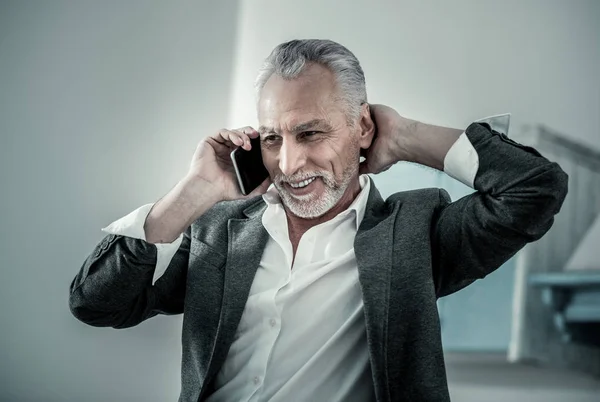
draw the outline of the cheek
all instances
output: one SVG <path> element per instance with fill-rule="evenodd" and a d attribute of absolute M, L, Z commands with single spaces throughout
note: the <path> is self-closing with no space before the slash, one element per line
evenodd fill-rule
<path fill-rule="evenodd" d="M 278 170 L 278 164 L 277 159 L 274 153 L 274 152 L 263 149 L 262 151 L 262 155 L 263 163 L 268 172 L 271 174 L 276 171 L 277 168 Z"/>
<path fill-rule="evenodd" d="M 331 145 L 326 142 L 320 142 L 322 143 L 316 144 L 307 151 L 307 165 L 312 167 L 330 170 L 332 165 L 335 165 L 335 161 L 338 157 L 335 148 L 331 147 Z"/>
<path fill-rule="evenodd" d="M 323 153 L 323 160 L 328 160 L 330 165 L 333 165 L 337 170 L 340 166 L 344 166 L 348 164 L 351 158 L 350 157 L 356 153 L 357 144 L 353 141 L 348 141 L 342 144 L 336 143 L 331 143 L 324 147 L 327 151 Z"/>
<path fill-rule="evenodd" d="M 335 175 L 339 178 L 346 174 L 347 171 L 355 165 L 357 170 L 360 162 L 360 148 L 358 144 L 354 141 L 350 141 L 342 148 L 337 148 L 335 156 L 331 161 L 331 165 Z"/>

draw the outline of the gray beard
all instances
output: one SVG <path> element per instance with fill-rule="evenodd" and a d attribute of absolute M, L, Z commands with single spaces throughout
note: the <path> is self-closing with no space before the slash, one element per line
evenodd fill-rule
<path fill-rule="evenodd" d="M 358 169 L 358 165 L 352 165 L 344 171 L 340 184 L 336 183 L 334 177 L 328 172 L 316 172 L 311 176 L 317 176 L 317 180 L 322 180 L 325 188 L 324 192 L 320 197 L 312 193 L 305 196 L 299 197 L 294 196 L 285 189 L 281 180 L 275 180 L 274 184 L 278 191 L 284 205 L 289 211 L 298 217 L 306 219 L 311 219 L 319 217 L 323 215 L 334 207 L 342 197 L 347 189 L 354 175 Z"/>

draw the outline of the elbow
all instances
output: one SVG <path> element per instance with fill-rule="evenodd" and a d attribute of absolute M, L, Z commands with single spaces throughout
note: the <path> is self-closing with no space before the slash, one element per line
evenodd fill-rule
<path fill-rule="evenodd" d="M 552 201 L 551 203 L 552 213 L 554 216 L 559 212 L 563 204 L 568 192 L 568 186 L 569 178 L 568 174 L 563 171 L 557 163 L 552 163 L 553 166 L 549 175 L 549 181 L 548 190 L 552 197 L 550 197 Z"/>
<path fill-rule="evenodd" d="M 95 327 L 107 327 L 120 328 L 123 320 L 122 313 L 115 311 L 102 311 L 94 308 L 94 305 L 87 300 L 81 293 L 81 289 L 78 289 L 70 293 L 68 303 L 71 314 L 79 321 L 85 324 Z"/>
<path fill-rule="evenodd" d="M 500 226 L 497 231 L 504 231 L 507 236 L 516 236 L 522 239 L 527 243 L 539 240 L 553 225 L 555 216 L 560 212 L 568 191 L 568 176 L 555 162 L 549 168 L 531 178 L 524 187 L 515 194 L 504 199 L 504 201 L 497 200 L 499 208 L 498 215 L 502 217 L 498 222 Z"/>
<path fill-rule="evenodd" d="M 568 191 L 568 175 L 562 170 L 558 164 L 552 163 L 552 168 L 547 171 L 543 176 L 544 183 L 539 186 L 540 196 L 533 202 L 528 212 L 529 218 L 525 218 L 520 222 L 525 223 L 521 230 L 529 237 L 528 242 L 538 240 L 550 230 L 554 223 L 555 217 L 560 211 L 567 195 Z"/>
<path fill-rule="evenodd" d="M 76 319 L 85 324 L 96 327 L 111 327 L 115 329 L 124 329 L 136 326 L 144 320 L 154 316 L 158 313 L 158 310 L 152 310 L 152 305 L 147 299 L 152 295 L 144 294 L 135 298 L 129 303 L 125 304 L 121 307 L 115 307 L 111 308 L 101 303 L 101 299 L 96 299 L 85 296 L 81 287 L 70 293 L 68 302 L 71 313 Z"/>
<path fill-rule="evenodd" d="M 85 324 L 96 327 L 106 327 L 111 326 L 111 319 L 108 317 L 106 312 L 99 312 L 92 309 L 85 303 L 85 299 L 76 291 L 69 295 L 69 308 L 71 313 L 76 319 Z"/>

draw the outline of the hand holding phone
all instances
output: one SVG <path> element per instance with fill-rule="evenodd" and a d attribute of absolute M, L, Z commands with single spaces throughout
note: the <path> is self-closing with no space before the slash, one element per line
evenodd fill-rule
<path fill-rule="evenodd" d="M 269 177 L 268 172 L 263 163 L 260 142 L 260 137 L 250 139 L 251 149 L 248 151 L 240 147 L 232 151 L 230 155 L 235 171 L 239 188 L 243 195 L 247 195 L 263 183 L 265 179 Z"/>
<path fill-rule="evenodd" d="M 190 187 L 187 193 L 192 194 L 193 198 L 207 198 L 215 202 L 238 199 L 245 196 L 257 195 L 264 192 L 271 183 L 268 179 L 263 181 L 258 187 L 254 189 L 254 193 L 242 194 L 236 173 L 236 168 L 230 154 L 239 147 L 239 152 L 252 149 L 251 142 L 253 138 L 257 139 L 257 144 L 254 150 L 260 152 L 260 147 L 258 140 L 259 133 L 250 126 L 231 130 L 223 128 L 212 135 L 204 138 L 198 143 L 185 178 L 186 188 Z M 247 190 L 252 186 L 246 186 Z"/>

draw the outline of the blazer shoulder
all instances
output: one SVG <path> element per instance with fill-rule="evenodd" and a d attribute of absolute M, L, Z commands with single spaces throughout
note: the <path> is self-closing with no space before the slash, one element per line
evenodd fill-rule
<path fill-rule="evenodd" d="M 406 206 L 413 206 L 421 208 L 419 209 L 428 208 L 436 209 L 441 204 L 447 203 L 450 199 L 450 198 L 446 190 L 438 188 L 425 188 L 419 189 L 398 192 L 393 194 L 387 198 L 386 203 L 391 204 L 398 204 Z"/>

